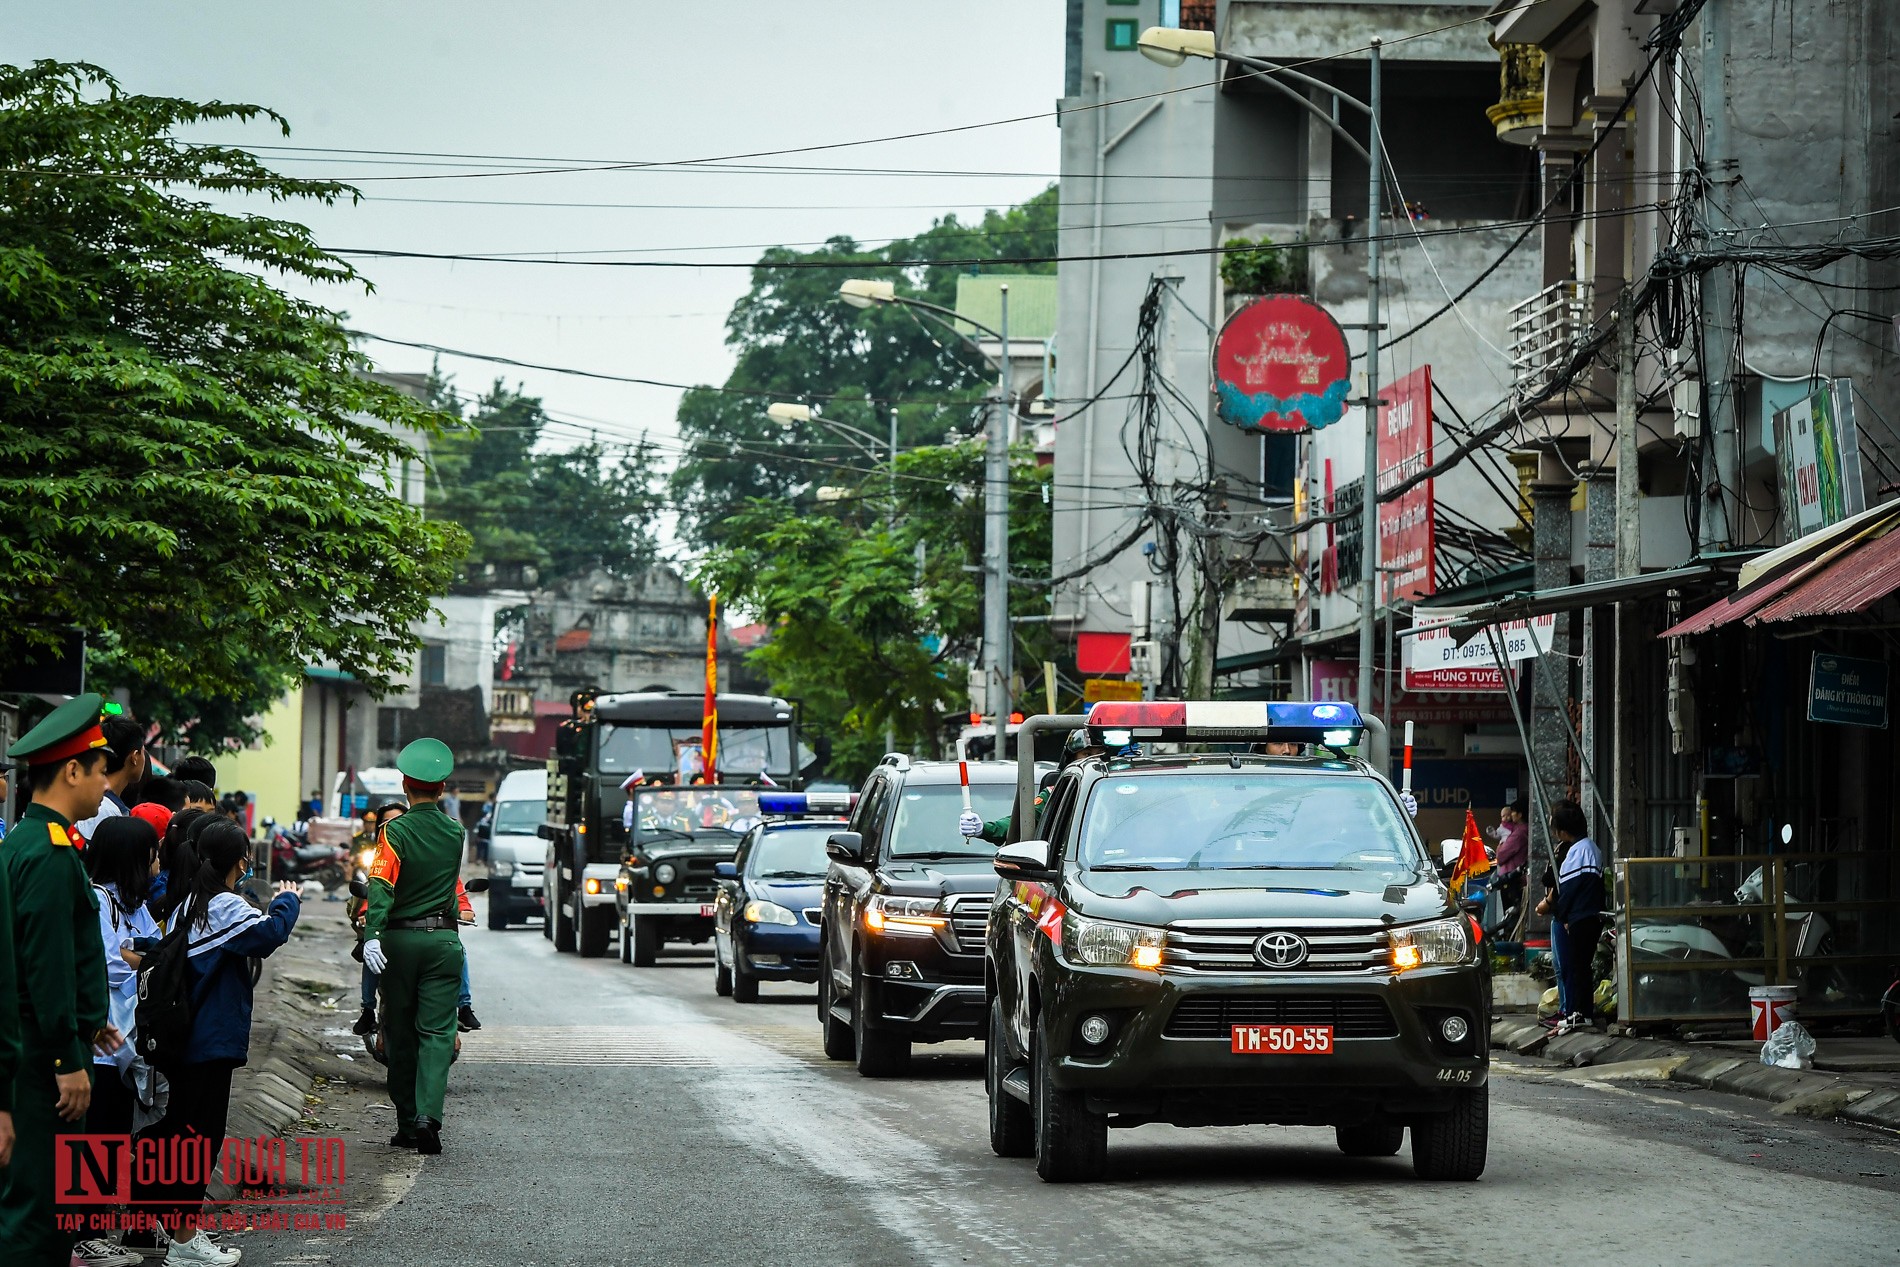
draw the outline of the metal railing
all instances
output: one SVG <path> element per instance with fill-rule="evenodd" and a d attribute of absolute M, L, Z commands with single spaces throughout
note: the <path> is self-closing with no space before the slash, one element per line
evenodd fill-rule
<path fill-rule="evenodd" d="M 1900 893 L 1892 854 L 1841 851 L 1831 853 L 1625 859 L 1616 865 L 1623 920 L 1617 940 L 1618 1017 L 1626 1023 L 1747 1022 L 1750 986 L 1789 985 L 1796 987 L 1802 1017 L 1837 1018 L 1873 1015 L 1900 953 Z"/>
<path fill-rule="evenodd" d="M 1520 398 L 1545 389 L 1571 359 L 1592 322 L 1592 284 L 1584 281 L 1567 280 L 1557 282 L 1509 309 L 1510 356 L 1515 389 Z"/>

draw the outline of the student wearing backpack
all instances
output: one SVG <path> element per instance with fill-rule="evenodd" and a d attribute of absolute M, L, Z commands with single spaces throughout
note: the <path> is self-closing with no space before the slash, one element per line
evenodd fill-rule
<path fill-rule="evenodd" d="M 145 906 L 157 862 L 158 835 L 142 817 L 126 815 L 102 819 L 89 842 L 85 861 L 100 908 L 98 924 L 106 966 L 110 1009 L 128 1043 L 114 1054 L 94 1056 L 92 1101 L 87 1116 L 88 1134 L 132 1134 L 135 1103 L 133 1091 L 124 1079 L 137 1041 L 134 1029 L 126 1020 L 136 1002 L 138 954 L 128 948 L 135 939 L 159 937 L 158 925 Z"/>
<path fill-rule="evenodd" d="M 207 1138 L 214 1154 L 224 1139 L 233 1071 L 247 1062 L 252 1015 L 252 985 L 246 958 L 267 956 L 287 941 L 301 911 L 295 882 L 280 882 L 267 912 L 259 912 L 234 890 L 249 874 L 250 841 L 243 828 L 227 819 L 208 823 L 196 838 L 197 871 L 185 879 L 173 917 L 173 932 L 186 938 L 191 1021 L 186 1048 L 169 1059 L 161 1054 L 154 1059 L 170 1080 L 170 1102 L 165 1118 L 151 1132 L 152 1137 Z M 160 1186 L 149 1194 L 161 1219 L 175 1214 L 185 1221 L 173 1237 L 164 1262 L 202 1267 L 228 1267 L 240 1259 L 241 1251 L 221 1249 L 190 1225 L 202 1214 L 204 1182 Z"/>

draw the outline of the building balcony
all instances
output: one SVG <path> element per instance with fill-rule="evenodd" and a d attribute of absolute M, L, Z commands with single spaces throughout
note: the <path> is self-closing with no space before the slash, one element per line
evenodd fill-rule
<path fill-rule="evenodd" d="M 1486 115 L 1495 128 L 1499 140 L 1510 144 L 1531 146 L 1544 127 L 1544 51 L 1531 44 L 1498 44 L 1497 49 L 1500 60 L 1500 100 L 1486 109 Z"/>
<path fill-rule="evenodd" d="M 1229 620 L 1249 622 L 1283 622 L 1293 618 L 1297 593 L 1297 576 L 1290 569 L 1240 578 L 1225 594 L 1224 617 Z"/>
<path fill-rule="evenodd" d="M 1521 399 L 1544 391 L 1570 362 L 1592 326 L 1592 284 L 1583 281 L 1567 280 L 1557 282 L 1508 310 L 1514 393 Z"/>

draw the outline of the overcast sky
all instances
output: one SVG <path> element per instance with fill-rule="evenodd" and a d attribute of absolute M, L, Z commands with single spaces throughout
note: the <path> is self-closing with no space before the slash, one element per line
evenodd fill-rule
<path fill-rule="evenodd" d="M 1049 112 L 1061 89 L 1062 6 L 1051 0 L 699 0 L 692 4 L 401 0 L 66 2 L 12 6 L 0 42 L 8 61 L 54 58 L 99 63 L 129 91 L 269 105 L 292 123 L 288 140 L 263 126 L 207 131 L 204 140 L 319 148 L 319 154 L 267 151 L 283 171 L 358 181 L 367 198 L 355 207 L 294 209 L 326 246 L 460 252 L 627 252 L 619 257 L 752 261 L 763 245 L 817 242 L 840 232 L 870 241 L 914 234 L 946 210 L 969 218 L 1036 193 L 1056 171 L 1058 141 L 1053 119 L 763 162 L 1017 175 L 796 174 L 781 172 L 604 172 L 418 180 L 387 177 L 498 171 L 509 164 L 419 157 L 418 153 L 621 161 L 676 160 L 846 141 Z M 730 366 L 721 323 L 748 280 L 742 269 L 638 270 L 371 258 L 359 262 L 376 293 L 321 292 L 322 300 L 371 333 L 537 362 L 676 381 L 720 382 Z M 677 392 L 443 359 L 461 389 L 480 390 L 499 372 L 544 398 L 551 413 L 614 434 L 673 435 Z M 383 369 L 425 370 L 429 354 L 370 344 Z M 584 204 L 579 206 L 498 206 L 498 201 Z M 340 149 L 402 152 L 344 156 Z"/>

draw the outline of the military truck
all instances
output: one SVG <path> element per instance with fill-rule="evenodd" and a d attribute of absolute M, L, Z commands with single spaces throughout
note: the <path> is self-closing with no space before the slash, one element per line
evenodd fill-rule
<path fill-rule="evenodd" d="M 544 889 L 547 916 L 543 930 L 558 950 L 595 958 L 605 954 L 617 921 L 616 882 L 630 851 L 629 786 L 657 776 L 669 782 L 690 783 L 691 758 L 682 754 L 700 743 L 704 694 L 691 692 L 604 694 L 583 690 L 570 697 L 571 715 L 557 731 L 555 753 L 548 760 L 548 816 L 538 832 L 546 842 Z M 718 772 L 723 782 L 799 787 L 809 755 L 799 744 L 797 707 L 780 697 L 721 693 L 715 697 L 719 723 Z M 687 914 L 683 904 L 678 912 L 650 911 L 654 914 Z"/>

